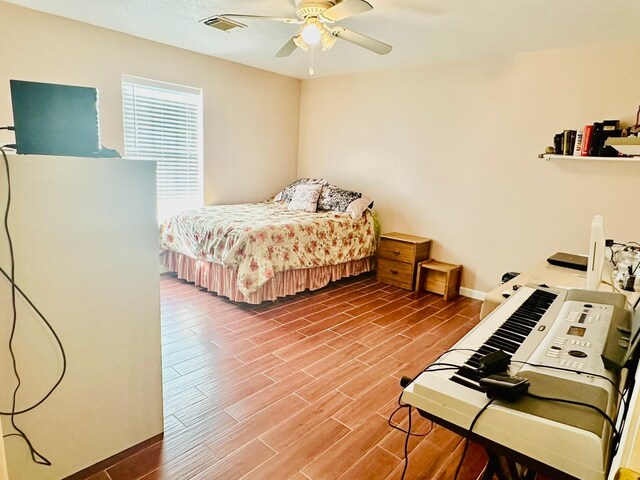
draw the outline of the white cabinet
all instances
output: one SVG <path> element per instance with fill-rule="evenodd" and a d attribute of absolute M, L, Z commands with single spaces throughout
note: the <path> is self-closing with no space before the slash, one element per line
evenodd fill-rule
<path fill-rule="evenodd" d="M 12 204 L 9 220 L 16 258 L 16 281 L 54 326 L 64 345 L 68 361 L 66 377 L 51 397 L 34 411 L 17 417 L 18 424 L 29 436 L 35 447 L 54 464 L 50 467 L 38 466 L 32 462 L 24 442 L 16 437 L 5 438 L 5 446 L 10 479 L 50 480 L 63 478 L 159 434 L 163 431 L 157 229 L 155 211 L 155 163 L 114 159 L 11 155 Z M 17 402 L 23 407 L 42 396 L 57 378 L 61 368 L 61 357 L 50 334 L 25 302 L 18 299 L 18 327 L 14 343 L 22 382 Z M 7 348 L 11 319 L 9 283 L 0 276 L 0 407 L 8 408 L 15 383 Z M 3 229 L 0 233 L 0 266 L 9 271 L 8 245 Z M 0 167 L 0 211 L 4 213 L 6 198 L 6 173 Z M 13 433 L 8 419 L 2 417 L 4 434 Z"/>

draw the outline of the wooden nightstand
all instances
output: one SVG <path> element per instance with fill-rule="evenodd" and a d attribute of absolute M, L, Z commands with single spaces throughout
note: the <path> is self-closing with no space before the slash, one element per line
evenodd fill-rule
<path fill-rule="evenodd" d="M 428 259 L 430 254 L 431 239 L 405 234 L 394 232 L 381 234 L 378 254 L 377 277 L 378 281 L 398 286 L 413 291 L 417 264 L 422 261 Z"/>
<path fill-rule="evenodd" d="M 418 292 L 423 289 L 427 291 L 443 295 L 444 301 L 457 297 L 459 293 L 462 268 L 461 265 L 445 263 L 433 260 L 420 262 L 418 266 L 418 272 L 416 286 L 416 291 Z"/>

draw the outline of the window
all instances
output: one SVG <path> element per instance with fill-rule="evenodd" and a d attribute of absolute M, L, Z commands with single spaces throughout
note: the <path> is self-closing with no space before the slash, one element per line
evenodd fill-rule
<path fill-rule="evenodd" d="M 158 222 L 162 222 L 171 215 L 181 211 L 202 206 L 203 202 L 202 183 L 202 132 L 203 128 L 202 89 L 188 87 L 123 75 L 122 81 L 125 157 L 130 159 L 153 160 L 157 162 L 157 206 Z"/>

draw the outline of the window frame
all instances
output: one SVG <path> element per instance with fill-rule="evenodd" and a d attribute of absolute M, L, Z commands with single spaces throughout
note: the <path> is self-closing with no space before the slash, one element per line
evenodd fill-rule
<path fill-rule="evenodd" d="M 197 205 L 193 206 L 195 208 L 204 206 L 204 140 L 203 136 L 204 132 L 204 94 L 203 89 L 130 75 L 126 74 L 121 74 L 121 81 L 122 111 L 123 138 L 125 157 L 134 160 L 162 162 L 162 159 L 152 159 L 142 158 L 135 156 L 129 156 L 127 150 L 127 131 L 125 119 L 125 114 L 127 111 L 125 103 L 125 84 L 131 84 L 158 90 L 162 90 L 174 93 L 193 96 L 198 98 L 197 105 L 197 174 L 198 176 L 196 198 L 197 196 Z M 158 224 L 161 224 L 175 213 L 171 213 L 165 218 L 160 218 L 160 204 L 158 174 L 156 173 L 156 212 Z M 130 113 L 135 115 L 135 111 Z"/>

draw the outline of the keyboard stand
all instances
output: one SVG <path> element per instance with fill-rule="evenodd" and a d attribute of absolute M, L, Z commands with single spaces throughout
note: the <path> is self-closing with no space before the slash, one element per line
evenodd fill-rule
<path fill-rule="evenodd" d="M 492 480 L 496 476 L 500 480 L 534 480 L 537 473 L 527 469 L 526 476 L 522 476 L 516 463 L 505 458 L 483 447 L 488 455 L 488 462 L 482 477 L 482 480 Z"/>

